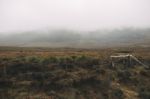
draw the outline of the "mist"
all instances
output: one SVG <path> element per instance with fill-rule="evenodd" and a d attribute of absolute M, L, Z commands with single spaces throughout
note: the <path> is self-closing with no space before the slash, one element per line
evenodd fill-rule
<path fill-rule="evenodd" d="M 32 0 L 0 0 L 0 46 L 8 46 L 31 47 L 60 47 L 87 48 L 91 48 L 119 46 L 150 46 L 150 5 L 149 7 L 150 1 L 148 0 L 89 0 Z"/>
<path fill-rule="evenodd" d="M 135 47 L 139 46 L 150 47 L 150 28 L 141 29 L 137 28 L 124 28 L 122 29 L 118 29 L 108 30 L 104 29 L 93 31 L 87 31 L 89 32 L 83 31 L 77 31 L 71 30 L 61 29 L 42 31 L 33 31 L 13 33 L 8 35 L 4 35 L 0 37 L 0 45 L 2 46 L 6 46 L 25 47 L 54 47 L 73 48 L 91 48 L 110 47 L 128 47 L 130 46 Z"/>
<path fill-rule="evenodd" d="M 148 0 L 91 0 L 39 0 L 0 0 L 0 33 L 9 33 L 23 31 L 29 31 L 43 29 L 66 29 L 82 31 L 91 31 L 102 29 L 109 29 L 120 28 L 129 27 L 148 28 L 150 25 L 150 5 L 149 7 L 150 1 Z"/>

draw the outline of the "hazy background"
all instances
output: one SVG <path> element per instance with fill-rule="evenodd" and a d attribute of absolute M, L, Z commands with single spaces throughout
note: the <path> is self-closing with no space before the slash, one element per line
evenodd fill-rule
<path fill-rule="evenodd" d="M 127 46 L 131 45 L 138 46 L 149 46 L 150 40 L 150 0 L 0 0 L 0 46 L 35 46 L 58 47 L 89 47 L 114 46 Z"/>
<path fill-rule="evenodd" d="M 61 28 L 77 30 L 94 30 L 102 28 L 110 28 L 131 27 L 149 27 L 150 25 L 150 0 L 0 0 L 0 32 L 7 32 L 25 30 L 33 30 L 47 28 Z"/>

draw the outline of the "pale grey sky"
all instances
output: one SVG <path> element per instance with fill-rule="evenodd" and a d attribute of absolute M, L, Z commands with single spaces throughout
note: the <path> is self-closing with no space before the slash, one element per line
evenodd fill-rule
<path fill-rule="evenodd" d="M 104 28 L 110 28 L 131 27 L 150 27 L 150 0 L 0 0 L 0 32 L 9 32 L 16 31 L 33 30 L 45 28 L 61 28 L 79 30 L 94 30 Z"/>

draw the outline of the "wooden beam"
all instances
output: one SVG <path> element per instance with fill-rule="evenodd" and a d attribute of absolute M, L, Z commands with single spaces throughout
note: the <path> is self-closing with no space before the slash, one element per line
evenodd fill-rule
<path fill-rule="evenodd" d="M 118 59 L 116 58 L 120 59 L 118 58 L 123 58 L 127 59 L 127 65 L 130 66 L 131 66 L 131 59 L 136 61 L 138 63 L 144 66 L 149 67 L 147 66 L 139 60 L 134 56 L 130 54 L 126 54 L 128 55 L 112 55 L 110 56 L 111 60 L 111 64 L 113 68 L 114 66 L 113 58 L 114 59 Z"/>

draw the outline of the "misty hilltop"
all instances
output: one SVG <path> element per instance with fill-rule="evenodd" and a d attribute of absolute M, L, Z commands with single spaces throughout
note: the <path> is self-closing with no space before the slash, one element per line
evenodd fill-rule
<path fill-rule="evenodd" d="M 128 28 L 124 28 L 125 29 L 102 30 L 92 31 L 88 32 L 82 31 L 81 33 L 80 31 L 66 30 L 61 29 L 55 30 L 46 30 L 48 31 L 43 30 L 37 31 L 33 31 L 18 33 L 11 33 L 8 35 L 1 35 L 0 40 L 0 46 L 8 46 L 27 47 L 62 47 L 81 48 L 94 48 L 103 47 L 122 46 L 142 46 L 149 47 L 150 41 L 150 30 L 149 28 L 143 29 Z"/>

